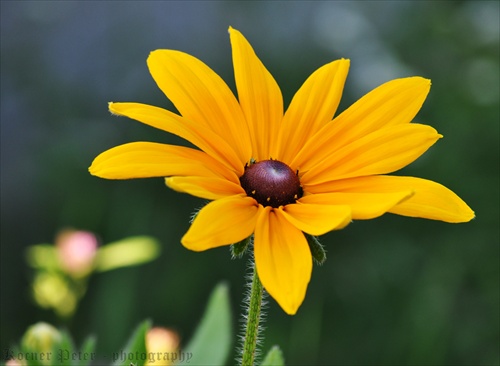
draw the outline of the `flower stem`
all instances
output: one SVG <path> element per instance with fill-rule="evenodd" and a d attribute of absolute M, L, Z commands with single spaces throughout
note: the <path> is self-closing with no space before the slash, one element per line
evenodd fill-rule
<path fill-rule="evenodd" d="M 250 294 L 248 299 L 247 320 L 244 338 L 242 361 L 241 366 L 253 366 L 256 354 L 257 343 L 259 330 L 259 326 L 261 315 L 263 292 L 263 288 L 259 279 L 254 263 L 253 268 L 253 273 Z"/>

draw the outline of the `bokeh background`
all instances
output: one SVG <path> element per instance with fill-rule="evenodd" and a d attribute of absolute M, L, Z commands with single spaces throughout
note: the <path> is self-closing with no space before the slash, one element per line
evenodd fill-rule
<path fill-rule="evenodd" d="M 234 88 L 228 29 L 229 24 L 243 32 L 282 88 L 286 106 L 305 78 L 321 65 L 341 57 L 352 59 L 340 111 L 377 85 L 397 77 L 420 75 L 433 79 L 432 90 L 416 121 L 432 125 L 445 136 L 424 156 L 398 174 L 413 175 L 436 180 L 456 191 L 476 212 L 477 217 L 472 223 L 455 225 L 387 215 L 375 220 L 353 223 L 344 230 L 323 236 L 329 259 L 322 267 L 315 267 L 306 299 L 296 316 L 288 317 L 271 298 L 268 307 L 264 347 L 281 344 L 288 364 L 335 364 L 488 365 L 499 364 L 499 1 L 169 1 L 1 1 L 1 350 L 19 339 L 27 326 L 41 320 L 68 328 L 79 344 L 89 333 L 98 335 L 98 354 L 119 351 L 135 326 L 145 318 L 177 330 L 185 343 L 191 335 L 213 287 L 223 279 L 230 285 L 235 333 L 238 329 L 247 265 L 246 260 L 231 260 L 227 247 L 198 254 L 181 247 L 179 240 L 188 227 L 190 214 L 205 202 L 167 189 L 162 180 L 105 181 L 88 175 L 87 169 L 95 155 L 117 144 L 139 140 L 178 143 L 176 138 L 130 120 L 109 116 L 107 101 L 136 101 L 173 109 L 151 79 L 145 61 L 150 51 L 160 48 L 179 49 L 203 59 Z M 154 235 L 162 243 L 162 255 L 153 263 L 92 276 L 87 293 L 72 321 L 65 324 L 50 311 L 37 308 L 30 297 L 31 270 L 26 266 L 25 249 L 32 244 L 52 242 L 58 230 L 68 227 L 93 231 L 106 243 L 133 235 Z"/>

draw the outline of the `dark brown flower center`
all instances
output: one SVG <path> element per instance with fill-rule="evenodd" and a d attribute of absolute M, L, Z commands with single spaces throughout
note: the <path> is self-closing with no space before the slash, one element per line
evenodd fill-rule
<path fill-rule="evenodd" d="M 283 205 L 293 203 L 303 195 L 303 191 L 298 176 L 288 165 L 276 160 L 265 160 L 246 166 L 244 174 L 240 178 L 240 184 L 249 197 L 253 197 L 256 201 L 264 206 L 271 206 L 276 208 Z"/>

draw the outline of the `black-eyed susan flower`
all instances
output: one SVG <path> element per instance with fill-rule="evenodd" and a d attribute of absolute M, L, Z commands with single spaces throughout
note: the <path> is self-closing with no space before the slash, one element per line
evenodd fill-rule
<path fill-rule="evenodd" d="M 128 117 L 183 138 L 199 149 L 148 142 L 134 142 L 115 147 L 98 156 L 90 168 L 91 174 L 108 179 L 166 177 L 166 184 L 175 190 L 210 200 L 199 212 L 181 242 L 186 248 L 196 251 L 237 243 L 253 234 L 256 270 L 264 287 L 288 314 L 294 314 L 303 301 L 312 270 L 311 251 L 304 233 L 316 236 L 344 227 L 353 220 L 372 219 L 387 213 L 452 222 L 466 222 L 474 217 L 473 211 L 454 193 L 440 184 L 420 178 L 386 175 L 405 167 L 420 156 L 442 136 L 432 127 L 411 122 L 421 107 L 430 89 L 430 81 L 418 76 L 389 81 L 370 92 L 334 119 L 349 67 L 349 60 L 341 59 L 322 66 L 309 77 L 295 95 L 285 113 L 280 88 L 241 33 L 230 27 L 230 36 L 238 100 L 220 77 L 199 59 L 182 52 L 171 50 L 156 50 L 148 58 L 149 69 L 158 86 L 173 103 L 181 115 L 157 107 L 136 103 L 109 103 L 112 114 Z"/>

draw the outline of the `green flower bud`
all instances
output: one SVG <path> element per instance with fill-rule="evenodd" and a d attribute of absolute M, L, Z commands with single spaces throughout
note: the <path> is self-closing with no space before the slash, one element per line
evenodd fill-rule
<path fill-rule="evenodd" d="M 60 343 L 62 339 L 62 335 L 56 328 L 49 324 L 43 322 L 39 322 L 29 327 L 25 333 L 22 339 L 22 345 L 23 349 L 29 350 L 31 352 L 35 352 L 39 353 L 46 354 L 51 352 L 55 345 Z"/>

